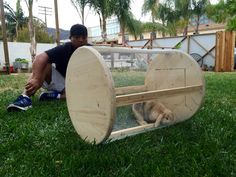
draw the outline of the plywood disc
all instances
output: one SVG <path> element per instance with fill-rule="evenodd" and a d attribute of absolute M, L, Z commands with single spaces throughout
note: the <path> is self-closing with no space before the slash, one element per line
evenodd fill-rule
<path fill-rule="evenodd" d="M 67 105 L 70 116 L 73 124 L 78 134 L 84 139 L 89 142 L 95 141 L 97 144 L 105 140 L 111 133 L 115 115 L 115 97 L 114 82 L 112 78 L 111 74 L 109 70 L 106 66 L 101 55 L 97 51 L 91 47 L 81 47 L 76 50 L 71 57 L 70 61 L 68 65 L 66 79 L 66 89 Z"/>
<path fill-rule="evenodd" d="M 202 89 L 194 91 L 158 98 L 158 100 L 171 110 L 173 111 L 176 116 L 176 123 L 187 119 L 194 115 L 200 107 L 204 96 L 205 90 L 204 78 L 201 70 L 199 66 L 193 58 L 186 54 L 180 51 L 173 50 L 171 51 L 160 51 L 153 59 L 148 69 L 147 76 L 146 74 L 145 84 L 148 88 L 148 90 L 158 90 L 175 88 L 182 87 L 186 87 L 196 85 L 202 85 Z"/>

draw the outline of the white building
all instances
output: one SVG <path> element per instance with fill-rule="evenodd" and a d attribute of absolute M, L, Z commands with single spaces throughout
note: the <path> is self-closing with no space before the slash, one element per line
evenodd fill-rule
<path fill-rule="evenodd" d="M 120 25 L 117 18 L 115 18 L 107 20 L 107 25 L 106 27 L 107 33 L 106 35 L 108 44 L 110 42 L 118 43 L 119 36 L 120 30 Z M 100 27 L 101 26 L 96 26 L 92 27 L 89 27 L 88 30 L 88 36 L 89 42 L 96 43 L 100 43 L 104 41 L 102 37 L 102 33 Z"/>

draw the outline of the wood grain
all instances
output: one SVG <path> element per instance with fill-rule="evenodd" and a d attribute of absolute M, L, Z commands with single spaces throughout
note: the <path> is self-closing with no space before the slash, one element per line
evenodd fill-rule
<path fill-rule="evenodd" d="M 97 51 L 90 47 L 83 47 L 77 49 L 73 54 L 68 65 L 66 81 L 66 89 L 67 105 L 70 116 L 73 124 L 76 130 L 83 140 L 84 139 L 89 142 L 93 142 L 100 143 L 106 139 L 111 133 L 115 116 L 115 94 L 114 83 L 111 74 L 109 70 L 106 66 L 101 55 Z"/>

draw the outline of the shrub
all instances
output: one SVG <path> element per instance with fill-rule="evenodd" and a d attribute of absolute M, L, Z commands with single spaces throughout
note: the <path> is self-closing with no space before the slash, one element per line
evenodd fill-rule
<path fill-rule="evenodd" d="M 24 63 L 29 63 L 29 61 L 27 59 L 23 58 L 17 58 L 16 57 L 15 62 Z"/>

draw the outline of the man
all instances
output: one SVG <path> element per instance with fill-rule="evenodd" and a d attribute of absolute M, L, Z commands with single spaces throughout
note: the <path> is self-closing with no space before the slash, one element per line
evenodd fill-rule
<path fill-rule="evenodd" d="M 60 46 L 55 47 L 40 54 L 36 56 L 32 66 L 32 73 L 25 86 L 23 93 L 11 104 L 7 108 L 8 111 L 25 111 L 32 107 L 32 102 L 30 96 L 34 95 L 38 89 L 43 88 L 47 90 L 47 92 L 42 92 L 39 97 L 40 101 L 48 100 L 63 99 L 65 98 L 65 83 L 66 71 L 69 60 L 74 51 L 79 47 L 86 45 L 90 45 L 87 42 L 87 29 L 84 25 L 76 24 L 71 27 L 70 32 L 70 39 L 71 41 Z"/>

